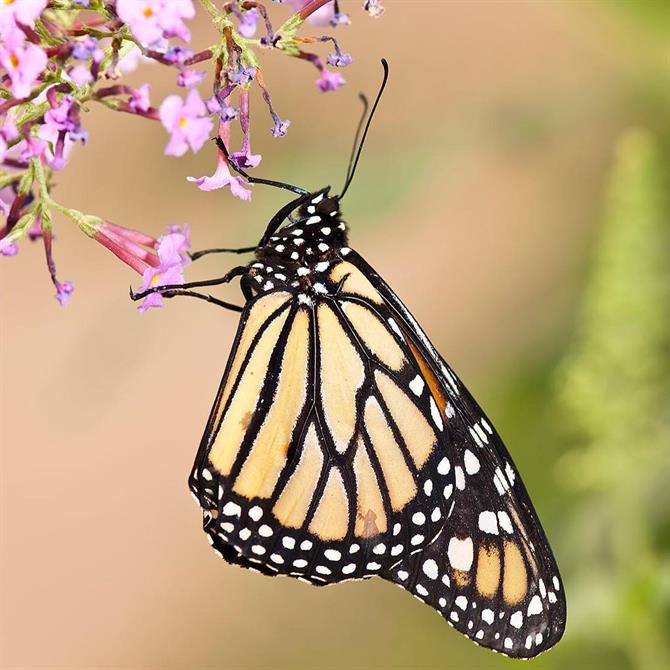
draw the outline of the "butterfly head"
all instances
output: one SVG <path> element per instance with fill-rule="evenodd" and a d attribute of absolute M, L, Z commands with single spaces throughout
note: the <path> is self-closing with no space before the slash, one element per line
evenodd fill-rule
<path fill-rule="evenodd" d="M 347 244 L 347 234 L 346 225 L 341 219 L 339 197 L 330 195 L 330 187 L 326 187 L 305 195 L 294 209 L 290 211 L 281 210 L 278 214 L 283 216 L 281 227 L 258 247 L 256 255 L 260 258 L 275 258 L 291 264 L 310 266 L 327 259 Z"/>

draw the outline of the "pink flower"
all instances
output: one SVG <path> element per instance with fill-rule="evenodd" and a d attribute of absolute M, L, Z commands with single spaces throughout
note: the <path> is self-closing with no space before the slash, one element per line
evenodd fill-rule
<path fill-rule="evenodd" d="M 241 177 L 231 175 L 225 156 L 220 151 L 215 172 L 212 176 L 194 177 L 187 177 L 188 181 L 195 183 L 201 191 L 210 191 L 225 187 L 230 187 L 231 193 L 242 200 L 247 201 L 251 200 L 251 191 L 245 187 L 245 183 Z"/>
<path fill-rule="evenodd" d="M 150 107 L 150 102 L 149 93 L 150 85 L 146 83 L 137 88 L 131 90 L 131 97 L 129 101 L 129 108 L 134 112 L 146 112 Z"/>
<path fill-rule="evenodd" d="M 318 88 L 323 92 L 335 90 L 346 83 L 345 79 L 338 72 L 331 72 L 324 68 L 321 73 L 321 77 L 315 81 Z"/>
<path fill-rule="evenodd" d="M 145 44 L 150 45 L 165 37 L 179 37 L 185 41 L 190 41 L 190 32 L 182 20 L 193 18 L 195 11 L 191 0 L 117 0 L 116 9 L 120 18 L 129 25 L 134 36 Z"/>
<path fill-rule="evenodd" d="M 165 155 L 182 156 L 190 147 L 193 152 L 199 151 L 211 133 L 213 125 L 211 120 L 206 116 L 207 112 L 205 105 L 196 89 L 192 89 L 184 102 L 178 95 L 168 96 L 161 105 L 159 111 L 161 121 L 170 134 L 170 139 L 165 149 Z"/>
<path fill-rule="evenodd" d="M 13 242 L 6 239 L 8 238 L 0 239 L 0 255 L 7 256 L 14 256 L 18 253 L 19 249 L 17 245 Z"/>
<path fill-rule="evenodd" d="M 35 20 L 45 8 L 47 4 L 47 0 L 4 0 L 0 5 L 0 35 L 5 38 L 8 32 L 12 30 L 17 23 L 32 27 Z"/>
<path fill-rule="evenodd" d="M 47 56 L 41 48 L 33 44 L 22 45 L 18 44 L 11 45 L 7 43 L 0 46 L 0 64 L 6 69 L 11 81 L 10 89 L 14 97 L 23 98 L 29 95 L 33 86 L 44 69 L 47 62 Z"/>
<path fill-rule="evenodd" d="M 308 22 L 317 26 L 322 26 L 337 25 L 337 23 L 346 21 L 335 18 L 334 3 L 332 2 L 328 2 L 310 15 L 307 19 Z M 311 0 L 288 0 L 287 4 L 288 4 L 297 12 L 304 8 Z M 339 17 L 344 15 L 336 15 Z"/>
<path fill-rule="evenodd" d="M 74 286 L 72 282 L 68 280 L 61 282 L 57 280 L 53 280 L 57 291 L 55 297 L 61 306 L 66 306 L 72 298 L 72 294 L 74 290 Z"/>
<path fill-rule="evenodd" d="M 191 262 L 188 253 L 190 248 L 189 227 L 185 225 L 183 232 L 176 226 L 171 226 L 167 235 L 163 236 L 158 239 L 156 250 L 158 255 L 159 263 L 158 267 L 148 267 L 143 274 L 143 283 L 139 291 L 143 291 L 158 286 L 180 284 L 184 283 L 183 268 Z M 157 292 L 147 296 L 138 308 L 141 313 L 152 307 L 162 307 L 164 303 L 161 295 Z"/>
<path fill-rule="evenodd" d="M 205 71 L 200 71 L 192 69 L 183 69 L 178 76 L 177 81 L 177 85 L 181 87 L 191 88 L 200 84 L 207 74 Z"/>
<path fill-rule="evenodd" d="M 94 79 L 88 66 L 84 64 L 78 64 L 71 69 L 68 73 L 70 77 L 78 87 L 82 87 L 87 84 L 92 82 Z"/>
<path fill-rule="evenodd" d="M 150 267 L 157 267 L 159 263 L 158 256 L 154 250 L 158 244 L 158 240 L 143 233 L 107 222 L 103 222 L 96 226 L 93 238 L 141 275 Z"/>

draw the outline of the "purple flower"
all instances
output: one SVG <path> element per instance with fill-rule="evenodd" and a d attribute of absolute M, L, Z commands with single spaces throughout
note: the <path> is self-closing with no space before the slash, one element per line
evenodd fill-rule
<path fill-rule="evenodd" d="M 72 282 L 68 280 L 61 282 L 54 278 L 54 282 L 57 291 L 55 297 L 61 306 L 66 306 L 72 298 L 72 294 L 74 290 L 74 286 Z"/>
<path fill-rule="evenodd" d="M 55 299 L 63 306 L 67 305 L 71 299 L 74 287 L 71 281 L 60 282 L 57 277 L 56 266 L 53 256 L 53 236 L 49 228 L 43 230 L 42 238 L 45 250 L 47 265 L 52 281 L 56 289 Z"/>
<path fill-rule="evenodd" d="M 252 8 L 246 11 L 245 11 L 240 14 L 240 22 L 238 27 L 238 31 L 244 38 L 252 38 L 256 32 L 257 24 L 260 19 L 260 14 L 256 8 Z"/>
<path fill-rule="evenodd" d="M 231 70 L 227 72 L 227 77 L 231 84 L 242 85 L 250 83 L 256 76 L 256 67 L 249 67 L 247 68 L 241 68 L 238 70 Z"/>
<path fill-rule="evenodd" d="M 92 82 L 94 79 L 88 66 L 84 64 L 78 64 L 69 70 L 68 74 L 77 86 L 80 87 Z"/>
<path fill-rule="evenodd" d="M 6 38 L 8 31 L 11 31 L 17 23 L 29 26 L 33 26 L 35 20 L 45 8 L 47 4 L 47 0 L 4 0 L 4 2 L 0 2 L 0 35 Z"/>
<path fill-rule="evenodd" d="M 341 51 L 337 51 L 328 55 L 327 60 L 328 64 L 332 66 L 340 67 L 344 67 L 352 63 L 352 58 L 350 54 L 339 52 Z"/>
<path fill-rule="evenodd" d="M 287 119 L 283 121 L 276 115 L 273 115 L 274 125 L 271 131 L 272 135 L 277 138 L 286 136 L 287 130 L 291 123 L 291 121 Z"/>
<path fill-rule="evenodd" d="M 319 79 L 316 80 L 316 84 L 322 92 L 333 91 L 346 83 L 345 79 L 338 73 L 329 71 L 324 68 Z"/>
<path fill-rule="evenodd" d="M 169 48 L 165 55 L 165 59 L 169 62 L 174 64 L 183 65 L 185 61 L 192 57 L 194 54 L 193 50 L 184 48 L 180 46 L 174 46 Z"/>
<path fill-rule="evenodd" d="M 367 13 L 374 18 L 378 18 L 384 13 L 385 9 L 381 4 L 380 0 L 365 0 L 364 4 L 364 8 Z"/>
<path fill-rule="evenodd" d="M 82 129 L 79 111 L 79 106 L 71 95 L 64 95 L 59 102 L 52 101 L 52 108 L 44 114 L 44 118 L 45 122 L 44 127 L 67 132 L 71 140 L 80 140 L 85 144 L 88 134 Z"/>
<path fill-rule="evenodd" d="M 18 136 L 18 132 L 13 118 L 7 113 L 2 119 L 2 125 L 0 128 L 0 162 L 4 161 L 6 155 L 8 150 L 8 146 L 7 142 L 16 139 Z"/>
<path fill-rule="evenodd" d="M 191 88 L 190 87 L 196 86 L 205 78 L 207 73 L 204 71 L 199 71 L 191 69 L 183 69 L 178 76 L 177 81 L 178 86 Z"/>
<path fill-rule="evenodd" d="M 19 249 L 17 245 L 13 242 L 9 241 L 6 237 L 0 240 L 0 254 L 4 256 L 14 256 L 18 253 Z"/>
<path fill-rule="evenodd" d="M 134 112 L 146 112 L 150 107 L 150 100 L 149 95 L 150 85 L 146 83 L 137 88 L 131 89 L 129 104 L 129 108 Z"/>
<path fill-rule="evenodd" d="M 218 114 L 221 120 L 225 122 L 229 122 L 237 118 L 238 113 L 237 109 L 219 100 L 217 96 L 213 96 L 206 101 L 206 107 L 209 112 Z"/>
<path fill-rule="evenodd" d="M 41 48 L 33 44 L 11 46 L 7 43 L 0 46 L 0 64 L 6 69 L 11 81 L 10 89 L 14 97 L 21 98 L 28 96 L 34 84 L 43 72 L 47 62 L 47 56 Z"/>
<path fill-rule="evenodd" d="M 129 25 L 133 34 L 137 39 L 145 44 L 150 45 L 165 37 L 179 37 L 185 41 L 190 41 L 190 32 L 182 20 L 193 18 L 195 11 L 191 0 L 116 0 L 116 10 L 120 18 Z"/>
<path fill-rule="evenodd" d="M 159 237 L 156 248 L 159 262 L 158 267 L 147 267 L 143 274 L 143 283 L 139 291 L 143 291 L 156 286 L 180 284 L 184 283 L 183 268 L 191 262 L 188 253 L 190 249 L 189 228 L 185 225 L 183 232 L 176 226 L 171 226 L 167 235 Z M 146 297 L 138 308 L 140 312 L 144 312 L 148 309 L 154 307 L 160 307 L 164 305 L 162 296 L 158 293 L 153 293 Z"/>
<path fill-rule="evenodd" d="M 225 156 L 219 152 L 218 162 L 215 172 L 212 176 L 194 177 L 187 177 L 188 181 L 195 183 L 201 191 L 210 191 L 225 187 L 230 187 L 231 193 L 242 200 L 247 201 L 251 200 L 251 191 L 245 185 L 245 183 L 241 177 L 231 175 Z"/>
<path fill-rule="evenodd" d="M 74 43 L 72 54 L 74 58 L 81 60 L 86 60 L 94 54 L 98 49 L 98 43 L 93 37 L 87 37 L 82 40 L 79 40 Z"/>
<path fill-rule="evenodd" d="M 170 139 L 165 149 L 165 155 L 182 156 L 190 147 L 193 152 L 199 151 L 211 133 L 213 125 L 211 119 L 207 118 L 207 110 L 197 90 L 192 88 L 184 102 L 179 96 L 173 95 L 167 97 L 160 106 L 159 114 L 161 121 L 170 134 Z"/>

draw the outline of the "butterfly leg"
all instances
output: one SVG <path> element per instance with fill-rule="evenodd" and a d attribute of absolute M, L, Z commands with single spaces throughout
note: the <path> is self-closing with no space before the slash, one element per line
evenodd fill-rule
<path fill-rule="evenodd" d="M 178 296 L 184 296 L 197 298 L 203 300 L 232 311 L 239 312 L 243 312 L 243 307 L 224 301 L 218 299 L 208 294 L 199 293 L 194 291 L 179 289 L 175 289 L 162 292 L 161 295 L 165 298 L 172 298 Z"/>
<path fill-rule="evenodd" d="M 232 269 L 222 277 L 213 279 L 193 282 L 189 282 L 182 284 L 178 284 L 155 286 L 138 293 L 134 293 L 131 287 L 130 296 L 133 301 L 138 301 L 153 293 L 163 293 L 167 291 L 181 291 L 208 286 L 213 286 L 222 285 L 228 283 L 233 279 L 238 276 L 244 275 L 247 271 L 246 266 L 239 266 Z"/>
<path fill-rule="evenodd" d="M 191 261 L 195 261 L 200 258 L 210 254 L 225 253 L 241 254 L 255 251 L 256 247 L 251 245 L 251 247 L 233 248 L 219 248 L 207 249 L 194 252 L 190 254 Z"/>

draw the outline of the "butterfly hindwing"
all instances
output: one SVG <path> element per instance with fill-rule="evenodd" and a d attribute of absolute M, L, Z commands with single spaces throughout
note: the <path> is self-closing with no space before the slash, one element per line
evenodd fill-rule
<path fill-rule="evenodd" d="M 501 439 L 469 392 L 435 350 L 415 320 L 390 288 L 354 251 L 346 258 L 377 290 L 404 333 L 438 403 L 445 403 L 445 454 L 455 473 L 453 497 L 447 521 L 436 539 L 419 552 L 406 557 L 385 576 L 404 587 L 435 608 L 455 627 L 479 644 L 519 657 L 531 657 L 554 645 L 561 637 L 565 626 L 566 606 L 557 565 L 527 492 Z"/>

